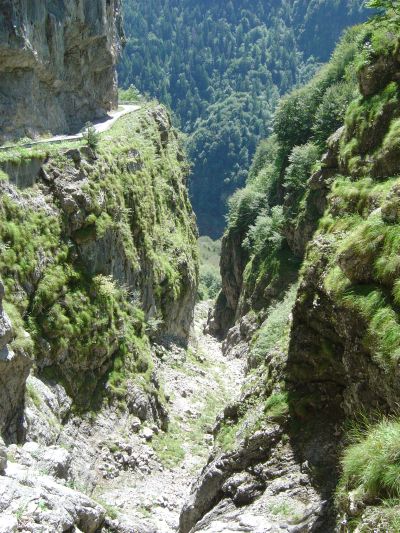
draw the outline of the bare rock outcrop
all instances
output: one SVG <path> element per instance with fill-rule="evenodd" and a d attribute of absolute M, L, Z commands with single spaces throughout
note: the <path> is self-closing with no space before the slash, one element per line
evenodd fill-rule
<path fill-rule="evenodd" d="M 210 315 L 208 325 L 208 332 L 219 338 L 225 338 L 228 331 L 234 324 L 237 317 L 237 312 L 243 281 L 243 275 L 244 269 L 248 260 L 248 255 L 241 245 L 244 235 L 241 233 L 227 231 L 222 240 L 222 247 L 220 267 L 222 278 L 222 289 L 218 297 L 214 311 Z"/>
<path fill-rule="evenodd" d="M 25 385 L 31 364 L 30 359 L 21 351 L 15 351 L 10 348 L 9 344 L 13 337 L 13 332 L 10 320 L 4 310 L 2 303 L 4 296 L 4 286 L 0 280 L 0 433 L 3 433 L 5 437 L 15 437 L 18 433 L 23 406 Z"/>
<path fill-rule="evenodd" d="M 48 533 L 58 531 L 68 531 L 77 530 L 92 533 L 99 530 L 104 522 L 105 511 L 102 507 L 85 495 L 59 483 L 49 475 L 44 474 L 37 470 L 17 463 L 10 463 L 4 476 L 0 476 L 0 495 L 1 531 L 8 532 L 18 531 L 22 527 L 27 531 Z"/>
<path fill-rule="evenodd" d="M 32 136 L 47 132 L 58 133 L 80 129 L 84 123 L 103 116 L 117 105 L 117 89 L 115 65 L 121 49 L 123 37 L 120 0 L 86 0 L 55 2 L 48 0 L 4 0 L 0 7 L 0 141 L 9 138 Z"/>

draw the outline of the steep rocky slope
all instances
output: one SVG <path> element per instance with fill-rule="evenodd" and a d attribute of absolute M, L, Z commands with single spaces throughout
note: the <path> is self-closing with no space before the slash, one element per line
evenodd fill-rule
<path fill-rule="evenodd" d="M 191 324 L 197 285 L 197 261 L 196 228 L 186 189 L 187 166 L 180 148 L 180 141 L 164 108 L 150 103 L 138 111 L 122 118 L 102 137 L 95 152 L 81 141 L 64 145 L 43 145 L 29 149 L 11 148 L 0 155 L 0 247 L 1 303 L 0 337 L 1 355 L 0 430 L 8 446 L 9 466 L 0 481 L 2 493 L 11 495 L 2 500 L 0 511 L 19 527 L 33 527 L 34 531 L 66 531 L 75 526 L 84 531 L 95 531 L 103 524 L 106 510 L 73 489 L 92 493 L 103 473 L 113 469 L 111 457 L 101 451 L 112 434 L 120 440 L 127 433 L 168 431 L 168 404 L 156 369 L 158 357 L 151 349 L 150 339 L 185 347 Z M 28 475 L 36 487 L 34 496 L 24 480 Z"/>
<path fill-rule="evenodd" d="M 247 375 L 241 398 L 226 409 L 215 428 L 216 447 L 181 514 L 181 531 L 399 531 L 399 485 L 398 362 L 399 346 L 398 289 L 398 175 L 400 171 L 399 134 L 399 21 L 396 13 L 349 32 L 328 64 L 308 86 L 282 100 L 275 119 L 274 135 L 259 147 L 246 187 L 231 200 L 229 226 L 224 238 L 221 264 L 223 289 L 207 328 L 225 339 L 225 353 L 246 359 Z M 239 523 L 242 516 L 250 516 L 253 526 Z"/>
<path fill-rule="evenodd" d="M 204 532 L 400 531 L 400 423 L 398 419 L 399 297 L 399 143 L 400 61 L 399 20 L 392 11 L 388 17 L 349 31 L 328 63 L 309 84 L 286 97 L 277 108 L 273 135 L 258 148 L 246 188 L 233 196 L 222 252 L 223 289 L 203 331 L 208 304 L 200 303 L 194 330 L 190 333 L 198 276 L 195 222 L 185 185 L 188 168 L 181 147 L 182 142 L 164 108 L 152 102 L 121 119 L 90 148 L 84 141 L 11 148 L 0 152 L 0 504 L 0 531 L 137 533 Z M 77 2 L 68 6 L 87 14 L 96 6 Z M 33 3 L 25 13 L 33 20 L 42 8 Z M 208 332 L 224 340 L 222 346 Z"/>
<path fill-rule="evenodd" d="M 117 90 L 115 65 L 120 53 L 123 36 L 120 0 L 69 0 L 60 2 L 36 0 L 6 0 L 1 3 L 0 12 L 0 140 L 49 133 L 64 133 L 69 130 L 79 130 L 85 122 L 101 117 L 117 105 Z"/>

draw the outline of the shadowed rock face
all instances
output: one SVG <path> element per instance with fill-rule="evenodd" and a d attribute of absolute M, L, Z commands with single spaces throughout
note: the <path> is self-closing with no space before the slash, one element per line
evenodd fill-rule
<path fill-rule="evenodd" d="M 20 424 L 20 420 L 22 413 L 25 388 L 25 383 L 31 366 L 31 362 L 27 356 L 21 351 L 15 352 L 8 346 L 13 338 L 13 332 L 11 323 L 3 308 L 4 286 L 0 280 L 0 438 L 2 434 L 7 438 L 17 438 Z M 1 458 L 0 460 L 0 469 L 1 467 Z"/>
<path fill-rule="evenodd" d="M 100 118 L 117 105 L 117 89 L 115 65 L 121 50 L 123 36 L 120 0 L 3 0 L 0 7 L 0 140 L 24 136 L 34 136 L 44 132 L 58 133 L 79 130 L 86 121 Z"/>

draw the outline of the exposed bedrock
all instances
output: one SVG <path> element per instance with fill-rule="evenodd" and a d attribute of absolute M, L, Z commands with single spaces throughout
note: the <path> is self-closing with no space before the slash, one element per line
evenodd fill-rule
<path fill-rule="evenodd" d="M 4 286 L 0 280 L 0 407 L 0 435 L 3 433 L 5 438 L 16 438 L 18 435 L 23 409 L 25 388 L 25 384 L 31 364 L 30 359 L 26 356 L 22 350 L 12 349 L 9 344 L 13 338 L 13 329 L 9 318 L 3 308 Z"/>
<path fill-rule="evenodd" d="M 117 87 L 115 65 L 121 49 L 123 37 L 120 0 L 64 0 L 57 2 L 50 0 L 3 0 L 0 9 L 0 141 L 9 138 L 34 136 L 48 132 L 59 133 L 78 130 L 88 121 L 92 121 L 105 115 L 108 111 L 117 106 Z"/>

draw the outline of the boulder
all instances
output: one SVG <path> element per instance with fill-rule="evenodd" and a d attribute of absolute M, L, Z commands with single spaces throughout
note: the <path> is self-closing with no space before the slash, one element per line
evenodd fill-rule
<path fill-rule="evenodd" d="M 153 439 L 154 433 L 152 429 L 145 427 L 141 432 L 141 436 L 147 441 L 151 441 Z"/>
<path fill-rule="evenodd" d="M 54 477 L 59 479 L 63 479 L 67 480 L 69 478 L 71 463 L 71 454 L 65 448 L 54 446 L 50 446 L 52 447 L 46 448 L 41 458 L 40 462 L 48 473 Z"/>
<path fill-rule="evenodd" d="M 24 531 L 29 531 L 33 533 L 52 533 L 58 531 L 82 531 L 86 533 L 95 533 L 104 524 L 105 511 L 102 507 L 85 495 L 58 483 L 39 471 L 16 463 L 10 463 L 6 476 L 0 476 L 0 525 L 8 523 L 8 529 L 0 529 L 2 532 L 17 531 L 9 517 L 18 514 L 24 525 Z"/>

